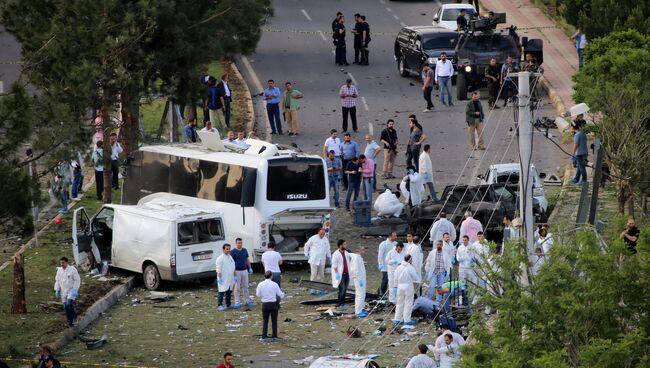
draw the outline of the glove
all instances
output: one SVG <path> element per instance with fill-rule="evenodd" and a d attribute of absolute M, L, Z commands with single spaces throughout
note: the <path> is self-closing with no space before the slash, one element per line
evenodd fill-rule
<path fill-rule="evenodd" d="M 55 290 L 55 298 L 60 298 L 60 290 Z"/>
<path fill-rule="evenodd" d="M 339 281 L 341 280 L 341 274 L 338 274 L 337 272 L 336 276 L 336 280 Z"/>
<path fill-rule="evenodd" d="M 363 280 L 359 280 L 359 286 L 363 288 L 364 286 L 365 288 L 365 281 Z"/>
<path fill-rule="evenodd" d="M 239 276 L 234 276 L 234 283 L 237 283 L 239 278 L 237 277 Z"/>
<path fill-rule="evenodd" d="M 378 264 L 378 269 L 379 271 L 383 271 L 384 267 L 384 265 L 382 264 Z"/>
<path fill-rule="evenodd" d="M 222 277 L 218 277 L 217 280 L 218 284 L 222 284 L 223 283 L 223 279 Z"/>
<path fill-rule="evenodd" d="M 77 298 L 79 295 L 78 289 L 73 289 L 71 293 L 71 294 L 73 298 Z"/>
<path fill-rule="evenodd" d="M 397 293 L 397 287 L 395 287 L 392 289 L 394 294 L 396 295 Z"/>
<path fill-rule="evenodd" d="M 249 274 L 252 274 L 253 272 L 253 271 L 252 267 L 249 267 L 248 270 Z"/>
<path fill-rule="evenodd" d="M 394 259 L 392 260 L 390 260 L 389 264 L 392 265 L 396 265 L 400 262 L 398 260 Z"/>

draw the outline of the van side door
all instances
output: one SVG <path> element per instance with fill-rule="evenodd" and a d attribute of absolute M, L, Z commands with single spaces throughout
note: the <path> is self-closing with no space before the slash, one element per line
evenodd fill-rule
<path fill-rule="evenodd" d="M 199 273 L 215 271 L 215 261 L 222 251 L 222 246 L 225 240 L 223 219 L 221 217 L 206 219 L 200 219 L 178 223 L 176 227 L 177 236 L 176 240 L 176 272 L 178 276 L 190 275 Z"/>

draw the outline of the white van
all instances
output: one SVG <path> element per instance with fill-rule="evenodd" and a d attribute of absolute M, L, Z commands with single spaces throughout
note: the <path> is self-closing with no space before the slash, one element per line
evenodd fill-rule
<path fill-rule="evenodd" d="M 75 210 L 73 217 L 73 252 L 76 264 L 85 272 L 107 261 L 110 266 L 143 274 L 144 286 L 150 290 L 157 290 L 163 280 L 174 281 L 178 280 L 199 279 L 206 282 L 214 280 L 216 276 L 215 261 L 222 251 L 222 247 L 225 241 L 223 214 L 178 201 L 156 200 L 136 205 L 120 205 L 106 204 L 90 219 L 83 207 Z"/>

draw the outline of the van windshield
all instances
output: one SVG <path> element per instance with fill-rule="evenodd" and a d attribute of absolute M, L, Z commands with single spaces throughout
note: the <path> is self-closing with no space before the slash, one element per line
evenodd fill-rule
<path fill-rule="evenodd" d="M 316 158 L 296 157 L 289 157 L 268 161 L 267 191 L 267 200 L 272 201 L 290 201 L 321 200 L 326 198 L 326 193 L 324 172 L 322 160 Z"/>
<path fill-rule="evenodd" d="M 223 227 L 220 219 L 210 219 L 208 220 L 200 220 L 182 223 L 178 224 L 178 244 L 181 246 L 195 244 L 218 241 L 224 239 Z"/>

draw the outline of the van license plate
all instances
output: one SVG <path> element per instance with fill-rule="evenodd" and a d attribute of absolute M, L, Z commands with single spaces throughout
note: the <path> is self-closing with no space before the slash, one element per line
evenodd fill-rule
<path fill-rule="evenodd" d="M 193 255 L 193 261 L 198 261 L 209 260 L 212 258 L 212 254 L 200 254 L 198 255 Z"/>

